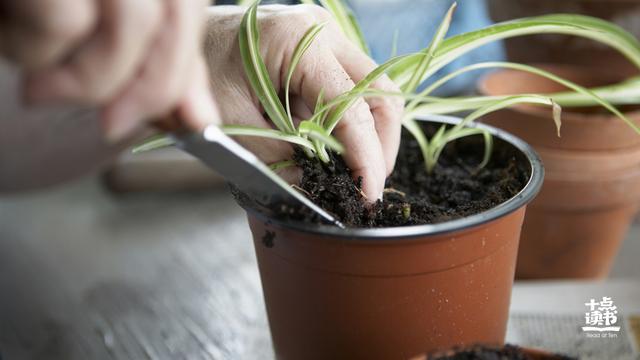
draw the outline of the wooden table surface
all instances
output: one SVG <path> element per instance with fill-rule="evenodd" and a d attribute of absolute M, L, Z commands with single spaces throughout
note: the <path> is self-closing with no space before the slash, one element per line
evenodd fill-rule
<path fill-rule="evenodd" d="M 226 190 L 186 194 L 158 194 L 114 196 L 104 191 L 99 182 L 89 179 L 55 191 L 11 198 L 0 198 L 0 351 L 5 359 L 246 359 L 257 353 L 272 357 L 268 330 L 251 237 L 242 211 L 228 195 Z"/>

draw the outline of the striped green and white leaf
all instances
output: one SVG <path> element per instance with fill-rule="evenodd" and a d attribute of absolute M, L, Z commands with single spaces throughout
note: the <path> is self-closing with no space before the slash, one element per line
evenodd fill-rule
<path fill-rule="evenodd" d="M 454 36 L 444 40 L 435 53 L 429 69 L 423 76 L 423 81 L 454 60 L 470 51 L 488 43 L 518 36 L 541 34 L 557 34 L 572 35 L 597 41 L 610 46 L 617 50 L 640 69 L 640 42 L 633 36 L 615 24 L 599 19 L 582 15 L 568 14 L 555 14 L 514 20 L 496 24 L 483 29 Z M 402 86 L 407 83 L 421 60 L 415 57 L 407 57 L 403 62 L 390 71 L 390 76 Z"/>
<path fill-rule="evenodd" d="M 237 5 L 242 6 L 250 6 L 256 2 L 256 0 L 237 0 L 236 3 Z"/>
<path fill-rule="evenodd" d="M 589 89 L 596 95 L 614 105 L 635 105 L 640 104 L 640 77 L 635 77 L 619 83 L 611 85 L 598 87 Z M 582 93 L 567 91 L 558 93 L 546 94 L 551 97 L 559 104 L 564 107 L 580 107 L 597 105 L 593 98 Z"/>
<path fill-rule="evenodd" d="M 332 14 L 332 16 L 348 39 L 350 40 L 364 52 L 368 54 L 370 53 L 368 46 L 360 26 L 352 12 L 342 0 L 317 0 L 321 5 Z M 315 4 L 315 0 L 303 0 L 300 2 L 307 4 Z"/>
<path fill-rule="evenodd" d="M 486 62 L 470 65 L 462 68 L 447 75 L 435 82 L 422 93 L 426 96 L 432 91 L 443 85 L 447 82 L 465 73 L 476 70 L 492 68 L 504 68 L 522 71 L 534 74 L 551 80 L 560 84 L 589 99 L 593 102 L 605 108 L 625 122 L 635 131 L 640 134 L 640 128 L 631 120 L 608 101 L 591 90 L 560 77 L 550 72 L 532 66 L 508 62 Z M 488 106 L 498 101 L 512 98 L 509 96 L 502 97 L 476 97 L 461 101 L 449 99 L 439 103 L 428 103 L 434 99 L 432 98 L 425 104 L 412 109 L 408 116 L 414 116 L 418 114 L 453 113 L 481 108 Z M 555 103 L 555 97 L 546 94 L 545 98 L 554 98 Z"/>
<path fill-rule="evenodd" d="M 490 134 L 484 130 L 467 127 L 470 123 L 487 114 L 518 104 L 538 104 L 552 106 L 552 114 L 557 130 L 558 136 L 560 135 L 561 119 L 561 108 L 550 98 L 538 95 L 514 95 L 503 99 L 497 100 L 482 107 L 469 114 L 459 123 L 446 130 L 444 126 L 440 128 L 432 138 L 429 145 L 423 153 L 426 165 L 427 172 L 433 171 L 440 155 L 448 143 L 457 139 L 468 136 L 479 134 L 483 135 L 485 139 L 485 151 L 483 160 L 480 166 L 486 165 L 490 158 L 493 143 Z"/>
<path fill-rule="evenodd" d="M 221 127 L 224 133 L 230 136 L 244 136 L 265 138 L 283 141 L 298 145 L 313 151 L 315 146 L 307 139 L 296 134 L 289 134 L 276 129 L 270 129 L 247 125 L 225 125 Z"/>
<path fill-rule="evenodd" d="M 156 135 L 149 138 L 145 140 L 141 143 L 133 147 L 132 152 L 134 154 L 150 151 L 175 145 L 175 142 L 171 136 L 160 134 L 162 135 Z"/>
<path fill-rule="evenodd" d="M 415 92 L 425 75 L 430 66 L 431 62 L 433 59 L 435 51 L 443 40 L 447 33 L 455 10 L 458 4 L 454 2 L 447 12 L 443 20 L 439 26 L 432 40 L 427 48 L 422 51 L 426 54 L 418 63 L 414 71 L 406 84 L 402 88 L 404 92 Z"/>
<path fill-rule="evenodd" d="M 293 124 L 293 119 L 291 114 L 290 101 L 290 85 L 294 72 L 303 56 L 325 25 L 323 22 L 312 26 L 303 36 L 297 45 L 291 59 L 285 82 L 285 97 L 287 117 Z"/>
<path fill-rule="evenodd" d="M 258 1 L 248 8 L 243 18 L 239 34 L 239 46 L 245 73 L 255 94 L 258 98 L 269 118 L 279 131 L 286 133 L 295 134 L 296 130 L 292 120 L 288 116 L 286 111 L 280 100 L 273 84 L 271 80 L 263 59 L 260 53 L 260 44 L 259 33 L 257 25 L 257 15 Z"/>

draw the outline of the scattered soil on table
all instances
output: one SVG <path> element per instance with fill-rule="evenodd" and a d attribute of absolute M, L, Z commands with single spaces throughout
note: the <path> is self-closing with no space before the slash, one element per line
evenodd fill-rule
<path fill-rule="evenodd" d="M 339 156 L 332 156 L 331 164 L 324 164 L 315 159 L 310 159 L 301 152 L 296 153 L 295 160 L 304 172 L 300 187 L 312 201 L 331 213 L 348 227 L 387 227 L 438 223 L 483 212 L 513 197 L 524 187 L 529 177 L 529 165 L 522 157 L 518 159 L 512 147 L 497 141 L 491 161 L 485 168 L 478 169 L 478 164 L 482 161 L 484 145 L 482 136 L 466 138 L 449 144 L 441 156 L 438 164 L 431 174 L 426 173 L 424 162 L 417 143 L 410 134 L 404 132 L 401 147 L 394 171 L 387 180 L 383 200 L 367 206 L 361 190 L 361 179 L 353 181 L 350 170 Z M 320 221 L 314 214 L 305 209 L 292 209 L 286 206 L 277 211 L 280 215 L 290 219 L 314 222 Z"/>
<path fill-rule="evenodd" d="M 535 360 L 540 358 L 530 356 L 519 347 L 511 345 L 507 345 L 501 348 L 476 347 L 455 352 L 451 354 L 447 354 L 429 357 L 430 360 Z M 575 358 L 569 357 L 562 355 L 553 355 L 552 357 L 544 359 L 555 360 L 575 360 Z"/>

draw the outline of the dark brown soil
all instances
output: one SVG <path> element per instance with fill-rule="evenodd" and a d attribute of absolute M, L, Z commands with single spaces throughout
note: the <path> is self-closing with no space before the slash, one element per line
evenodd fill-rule
<path fill-rule="evenodd" d="M 431 356 L 427 359 L 434 360 L 534 360 L 539 358 L 527 355 L 521 348 L 511 345 L 507 345 L 501 348 L 476 347 L 442 355 Z M 576 359 L 562 355 L 555 355 L 548 360 L 570 360 Z"/>
<path fill-rule="evenodd" d="M 374 204 L 367 204 L 360 189 L 361 179 L 354 181 L 349 168 L 339 156 L 332 155 L 332 160 L 328 165 L 307 157 L 301 151 L 295 154 L 295 159 L 303 171 L 300 189 L 314 202 L 332 214 L 348 227 L 389 227 L 439 223 L 476 214 L 490 209 L 513 197 L 525 186 L 530 174 L 530 165 L 524 156 L 511 145 L 499 139 L 494 139 L 494 148 L 490 163 L 482 169 L 478 168 L 484 154 L 484 141 L 482 136 L 472 136 L 450 143 L 443 152 L 437 166 L 431 174 L 426 173 L 424 162 L 417 143 L 409 133 L 403 133 L 402 144 L 394 171 L 387 180 L 383 201 L 378 201 Z M 298 209 L 286 204 L 279 204 L 270 209 L 272 217 L 320 224 L 322 219 L 306 208 Z M 244 207 L 254 207 L 252 201 L 232 187 L 232 191 Z M 427 133 L 435 130 L 427 128 Z"/>
<path fill-rule="evenodd" d="M 360 181 L 353 181 L 350 171 L 340 157 L 334 156 L 328 165 L 307 157 L 300 152 L 295 156 L 304 173 L 300 186 L 314 202 L 333 214 L 348 227 L 387 227 L 437 223 L 476 214 L 489 209 L 511 198 L 523 188 L 529 177 L 529 164 L 521 158 L 517 159 L 512 147 L 502 142 L 496 142 L 492 160 L 486 168 L 478 169 L 483 153 L 483 141 L 481 136 L 460 140 L 448 145 L 433 173 L 427 173 L 416 141 L 408 134 L 403 134 L 402 144 L 394 172 L 387 180 L 383 201 L 378 201 L 372 206 L 365 206 L 364 198 L 360 189 Z M 284 212 L 288 218 L 315 222 L 319 221 L 314 215 L 303 209 L 288 209 Z"/>

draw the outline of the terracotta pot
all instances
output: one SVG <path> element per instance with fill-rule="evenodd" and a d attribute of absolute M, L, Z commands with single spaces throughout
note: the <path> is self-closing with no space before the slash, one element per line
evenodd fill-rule
<path fill-rule="evenodd" d="M 507 39 L 505 43 L 508 57 L 511 61 L 528 63 L 537 62 L 547 62 L 580 65 L 604 65 L 624 70 L 628 74 L 635 72 L 635 67 L 619 53 L 605 45 L 579 37 L 550 34 L 546 35 L 525 36 Z M 490 11 L 492 19 L 497 22 L 526 17 L 558 13 L 570 13 L 586 15 L 601 18 L 616 24 L 640 38 L 640 1 L 634 0 L 489 0 Z"/>
<path fill-rule="evenodd" d="M 465 218 L 432 225 L 374 229 L 342 229 L 327 226 L 280 222 L 249 209 L 249 222 L 253 235 L 275 352 L 278 359 L 402 359 L 427 351 L 477 343 L 502 344 L 504 340 L 519 237 L 526 205 L 536 194 L 542 181 L 543 170 L 537 156 L 526 143 L 495 128 L 487 127 L 497 138 L 499 145 L 511 148 L 517 158 L 532 165 L 529 184 L 517 196 L 491 210 Z"/>
<path fill-rule="evenodd" d="M 623 122 L 614 116 L 602 112 L 594 114 L 592 110 L 579 112 L 566 107 L 563 112 L 562 137 L 557 139 L 549 109 L 530 106 L 520 106 L 487 115 L 483 121 L 518 135 L 534 146 L 544 161 L 547 173 L 541 193 L 531 205 L 524 224 L 516 274 L 517 278 L 601 278 L 606 276 L 634 215 L 640 198 L 640 137 Z M 558 91 L 563 89 L 540 77 L 520 72 L 504 70 L 484 76 L 479 85 L 480 92 L 490 95 Z M 594 86 L 619 81 L 619 74 L 586 67 L 550 65 L 537 65 L 582 85 Z M 640 123 L 640 113 L 636 111 L 626 113 L 635 123 Z"/>

